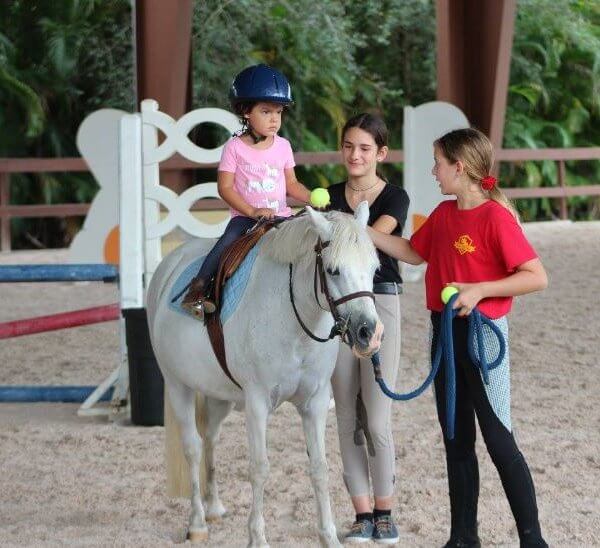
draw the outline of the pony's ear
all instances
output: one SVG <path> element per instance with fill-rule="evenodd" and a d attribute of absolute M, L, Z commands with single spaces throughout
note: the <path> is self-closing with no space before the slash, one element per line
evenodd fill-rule
<path fill-rule="evenodd" d="M 355 211 L 354 216 L 355 218 L 361 226 L 366 227 L 369 217 L 369 208 L 367 200 L 360 202 Z"/>
<path fill-rule="evenodd" d="M 322 241 L 329 241 L 331 237 L 331 222 L 327 220 L 323 214 L 315 210 L 309 206 L 306 206 L 306 210 L 318 234 Z"/>

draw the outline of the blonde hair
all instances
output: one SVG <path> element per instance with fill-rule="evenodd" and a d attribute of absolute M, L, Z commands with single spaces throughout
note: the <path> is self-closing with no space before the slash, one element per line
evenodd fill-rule
<path fill-rule="evenodd" d="M 448 161 L 454 163 L 461 161 L 468 177 L 481 185 L 481 181 L 490 174 L 494 161 L 493 147 L 486 135 L 474 128 L 465 128 L 452 131 L 437 139 L 434 144 Z M 486 197 L 498 203 L 510 211 L 517 220 L 519 220 L 518 212 L 512 203 L 496 185 L 490 190 L 481 189 Z"/>

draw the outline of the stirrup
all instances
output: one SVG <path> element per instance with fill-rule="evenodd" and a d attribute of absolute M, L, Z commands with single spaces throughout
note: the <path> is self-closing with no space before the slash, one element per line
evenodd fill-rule
<path fill-rule="evenodd" d="M 216 310 L 216 306 L 212 300 L 208 299 L 203 299 L 196 303 L 195 302 L 195 306 L 197 306 L 201 307 L 204 313 L 207 314 L 211 314 L 215 312 Z"/>
<path fill-rule="evenodd" d="M 188 310 L 192 314 L 200 318 L 203 318 L 205 314 L 211 314 L 215 312 L 216 308 L 215 304 L 211 301 L 207 299 L 200 299 L 195 301 L 187 303 L 182 303 L 182 306 Z"/>
<path fill-rule="evenodd" d="M 189 303 L 182 302 L 181 307 L 185 310 L 192 316 L 197 319 L 201 321 L 204 319 L 204 308 L 201 303 L 195 302 L 187 302 Z"/>

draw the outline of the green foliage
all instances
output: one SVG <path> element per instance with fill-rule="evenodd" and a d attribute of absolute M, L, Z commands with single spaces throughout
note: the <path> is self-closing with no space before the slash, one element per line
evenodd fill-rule
<path fill-rule="evenodd" d="M 216 105 L 228 109 L 227 94 L 234 75 L 245 66 L 260 62 L 270 63 L 284 72 L 291 82 L 294 101 L 281 132 L 290 139 L 295 150 L 312 151 L 337 149 L 343 123 L 352 115 L 365 110 L 380 111 L 389 125 L 392 147 L 401 148 L 403 107 L 407 104 L 418 104 L 435 98 L 435 69 L 434 65 L 435 19 L 433 0 L 392 0 L 360 2 L 343 1 L 315 2 L 308 0 L 285 1 L 275 0 L 240 0 L 236 1 L 209 0 L 195 3 L 194 24 L 194 106 Z M 344 172 L 338 165 L 298 168 L 299 177 L 310 187 L 339 181 Z M 386 166 L 384 170 L 390 179 L 397 181 L 401 178 L 397 166 Z"/>
<path fill-rule="evenodd" d="M 322 0 L 204 0 L 194 2 L 193 107 L 216 106 L 228 108 L 227 95 L 233 76 L 248 64 L 267 62 L 281 69 L 291 81 L 294 99 L 283 126 L 283 132 L 297 151 L 337 150 L 342 125 L 348 117 L 365 110 L 382 113 L 390 129 L 390 147 L 402 148 L 403 106 L 420 104 L 435 99 L 435 2 L 431 0 Z M 0 3 L 0 156 L 77 156 L 74 136 L 84 116 L 103 106 L 134 110 L 132 33 L 130 0 L 14 0 Z M 600 142 L 600 0 L 518 0 L 504 143 L 505 148 L 595 146 Z M 90 174 L 14 175 L 13 203 L 89 202 L 97 189 Z M 558 184 L 557 166 L 553 161 L 503 165 L 501 177 L 511 186 L 552 186 Z M 65 245 L 63 221 L 16 220 L 12 223 L 20 245 Z M 340 181 L 345 171 L 339 166 L 298 167 L 299 178 L 312 187 Z M 600 162 L 567 162 L 567 184 L 580 185 L 600 182 Z M 518 206 L 525 219 L 553 218 L 557 214 L 555 200 L 520 200 Z M 598 216 L 600 201 L 586 198 L 570 198 L 570 215 L 575 218 Z M 207 147 L 222 141 L 225 135 L 207 124 L 198 131 L 197 140 Z M 393 182 L 401 181 L 401 165 L 384 165 L 383 173 Z M 198 176 L 214 178 L 206 169 Z"/>
<path fill-rule="evenodd" d="M 63 0 L 56 2 L 45 0 L 16 0 L 0 3 L 0 138 L 0 156 L 45 157 L 78 156 L 74 138 L 80 123 L 90 113 L 104 106 L 133 110 L 133 87 L 130 3 L 126 0 Z M 92 176 L 86 173 L 16 175 L 12 177 L 11 203 L 33 203 L 90 202 L 98 189 Z M 19 220 L 13 221 L 15 247 L 36 245 L 65 246 L 65 228 L 76 232 L 78 223 L 49 220 Z"/>
<path fill-rule="evenodd" d="M 520 0 L 517 9 L 504 140 L 505 148 L 585 147 L 596 146 L 600 141 L 600 2 L 579 0 Z M 504 166 L 502 175 L 513 186 L 558 186 L 558 174 L 554 162 L 525 162 L 519 166 Z M 567 180 L 569 184 L 591 184 L 600 182 L 600 162 L 567 162 Z M 521 200 L 518 205 L 525 220 L 556 217 L 558 204 L 547 200 Z M 582 198 L 569 198 L 570 218 L 588 218 L 598 212 L 597 200 Z"/>

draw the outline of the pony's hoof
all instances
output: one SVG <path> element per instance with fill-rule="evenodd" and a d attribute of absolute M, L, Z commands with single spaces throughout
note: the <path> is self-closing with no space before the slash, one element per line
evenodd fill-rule
<path fill-rule="evenodd" d="M 208 540 L 209 535 L 208 528 L 205 527 L 200 529 L 189 529 L 187 535 L 187 539 L 192 543 L 200 543 Z"/>
<path fill-rule="evenodd" d="M 217 499 L 210 502 L 204 500 L 205 516 L 205 520 L 208 522 L 213 522 L 218 521 L 226 514 L 226 510 L 221 501 Z"/>
<path fill-rule="evenodd" d="M 205 520 L 210 523 L 212 523 L 220 521 L 226 513 L 226 511 L 223 507 L 223 509 L 219 511 L 209 512 L 206 513 Z"/>

